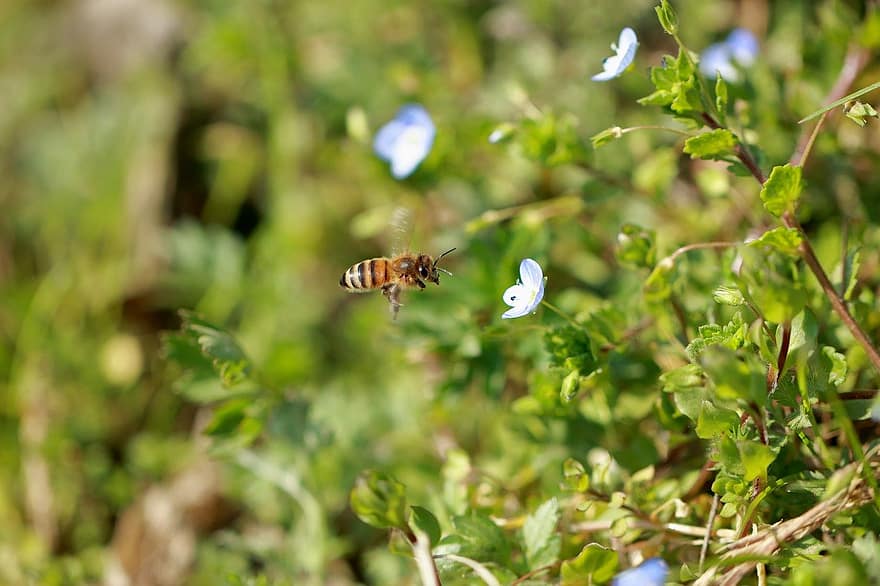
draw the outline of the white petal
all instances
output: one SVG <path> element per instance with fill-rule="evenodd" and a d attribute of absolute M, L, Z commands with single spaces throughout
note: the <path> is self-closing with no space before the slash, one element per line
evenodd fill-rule
<path fill-rule="evenodd" d="M 507 305 L 514 307 L 527 306 L 530 298 L 530 291 L 522 285 L 518 283 L 508 288 L 503 295 L 503 299 Z"/>
<path fill-rule="evenodd" d="M 519 307 L 515 307 L 507 311 L 501 315 L 502 319 L 508 319 L 521 317 L 529 313 L 529 308 L 525 306 L 521 306 Z"/>
<path fill-rule="evenodd" d="M 638 47 L 638 43 L 636 35 L 633 29 L 626 27 L 621 31 L 617 45 L 613 46 L 616 55 L 606 58 L 603 62 L 603 72 L 592 76 L 591 80 L 598 81 L 607 81 L 621 75 L 629 66 L 633 61 Z"/>
<path fill-rule="evenodd" d="M 637 36 L 634 30 L 630 27 L 626 27 L 621 31 L 617 45 L 618 49 L 618 54 L 628 52 L 632 46 L 638 46 Z"/>
<path fill-rule="evenodd" d="M 430 151 L 433 137 L 427 128 L 420 126 L 408 126 L 400 133 L 395 142 L 392 150 L 390 160 L 392 167 L 392 174 L 397 178 L 403 178 L 412 173 L 415 169 L 427 156 Z"/>
<path fill-rule="evenodd" d="M 406 128 L 404 124 L 395 119 L 391 121 L 381 128 L 376 135 L 373 142 L 373 147 L 374 151 L 382 160 L 389 161 L 392 159 L 395 144 L 399 136 L 403 133 Z"/>
<path fill-rule="evenodd" d="M 533 291 L 537 291 L 543 283 L 543 273 L 539 264 L 531 258 L 526 258 L 521 261 L 520 268 L 520 274 L 521 282 L 524 286 Z"/>

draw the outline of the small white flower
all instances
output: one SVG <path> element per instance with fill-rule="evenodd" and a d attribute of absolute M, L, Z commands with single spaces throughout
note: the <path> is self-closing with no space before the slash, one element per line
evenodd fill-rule
<path fill-rule="evenodd" d="M 533 312 L 541 301 L 544 294 L 545 279 L 540 265 L 532 259 L 526 258 L 521 261 L 520 268 L 520 278 L 515 285 L 511 286 L 504 292 L 503 299 L 511 308 L 502 315 L 502 319 L 518 318 Z"/>
<path fill-rule="evenodd" d="M 626 27 L 621 32 L 617 44 L 612 44 L 611 47 L 616 54 L 603 60 L 603 72 L 592 76 L 592 81 L 607 81 L 620 76 L 630 65 L 634 59 L 638 45 L 636 34 L 633 29 Z"/>
<path fill-rule="evenodd" d="M 428 112 L 419 104 L 409 104 L 400 109 L 394 119 L 381 128 L 374 138 L 373 147 L 376 154 L 382 159 L 391 163 L 391 171 L 393 176 L 398 179 L 402 179 L 410 175 L 428 155 L 434 141 L 436 130 Z"/>

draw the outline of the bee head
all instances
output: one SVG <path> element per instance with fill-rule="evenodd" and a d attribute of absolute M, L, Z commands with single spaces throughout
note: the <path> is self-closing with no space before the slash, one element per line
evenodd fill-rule
<path fill-rule="evenodd" d="M 445 256 L 455 250 L 455 247 L 443 253 L 434 259 L 427 255 L 420 256 L 419 261 L 419 275 L 425 280 L 427 280 L 439 285 L 439 273 L 442 272 L 448 275 L 452 276 L 452 273 L 438 266 L 439 261 Z"/>

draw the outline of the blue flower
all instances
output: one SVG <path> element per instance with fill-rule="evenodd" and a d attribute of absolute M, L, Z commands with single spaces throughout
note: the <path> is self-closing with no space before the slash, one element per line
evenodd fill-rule
<path fill-rule="evenodd" d="M 743 28 L 738 28 L 733 30 L 723 42 L 712 44 L 704 50 L 700 57 L 700 70 L 706 77 L 714 77 L 717 71 L 725 81 L 737 82 L 740 77 L 738 67 L 749 67 L 755 60 L 759 51 L 758 41 L 751 32 Z"/>
<path fill-rule="evenodd" d="M 392 175 L 399 180 L 408 177 L 428 155 L 434 141 L 436 130 L 429 114 L 420 104 L 410 104 L 400 108 L 394 119 L 381 128 L 374 138 L 373 147 L 376 154 L 382 159 L 390 163 Z"/>
<path fill-rule="evenodd" d="M 502 319 L 518 318 L 533 312 L 541 301 L 544 294 L 545 279 L 540 265 L 532 259 L 526 258 L 521 261 L 520 268 L 520 278 L 517 283 L 510 287 L 504 292 L 503 299 L 511 308 L 502 315 Z"/>
<path fill-rule="evenodd" d="M 661 558 L 655 557 L 647 560 L 638 566 L 622 572 L 616 575 L 612 582 L 612 586 L 663 586 L 669 571 L 668 564 Z"/>
<path fill-rule="evenodd" d="M 612 44 L 611 47 L 616 54 L 603 60 L 603 72 L 592 76 L 592 81 L 607 81 L 620 76 L 630 65 L 634 59 L 638 45 L 636 34 L 633 29 L 626 27 L 621 32 L 617 44 Z"/>

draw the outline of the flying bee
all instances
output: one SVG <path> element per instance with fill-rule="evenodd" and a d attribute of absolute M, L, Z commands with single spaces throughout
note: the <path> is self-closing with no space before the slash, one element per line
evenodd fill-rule
<path fill-rule="evenodd" d="M 437 266 L 442 258 L 456 249 L 452 248 L 434 259 L 429 255 L 421 253 L 417 254 L 406 253 L 397 255 L 391 258 L 386 257 L 374 258 L 361 261 L 348 268 L 339 280 L 340 286 L 350 292 L 360 293 L 380 289 L 390 304 L 393 319 L 396 319 L 400 306 L 400 295 L 402 290 L 415 288 L 424 289 L 426 280 L 439 285 L 439 272 L 453 276 L 450 272 Z"/>

